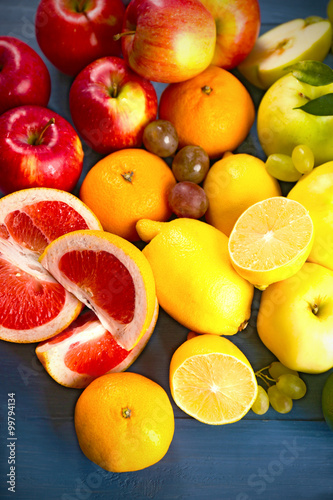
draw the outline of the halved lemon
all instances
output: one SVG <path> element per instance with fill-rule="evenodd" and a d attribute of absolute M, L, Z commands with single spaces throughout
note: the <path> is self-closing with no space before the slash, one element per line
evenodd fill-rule
<path fill-rule="evenodd" d="M 253 405 L 257 395 L 257 384 L 254 372 L 248 360 L 238 347 L 226 338 L 208 334 L 203 334 L 185 341 L 175 352 L 171 360 L 170 369 L 170 387 L 172 396 L 175 402 L 185 413 L 206 424 L 219 425 L 233 423 L 243 418 Z"/>
<path fill-rule="evenodd" d="M 262 290 L 272 283 L 284 280 L 295 274 L 302 266 L 308 257 L 312 247 L 314 238 L 314 229 L 312 219 L 304 206 L 293 200 L 280 196 L 266 199 L 251 206 L 239 217 L 230 235 L 228 247 L 232 265 L 239 274 L 255 286 Z"/>

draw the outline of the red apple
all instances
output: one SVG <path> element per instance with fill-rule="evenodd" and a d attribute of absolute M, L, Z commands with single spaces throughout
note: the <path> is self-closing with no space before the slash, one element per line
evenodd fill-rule
<path fill-rule="evenodd" d="M 125 12 L 124 22 L 121 36 L 123 56 L 133 70 L 150 80 L 167 83 L 177 82 L 189 79 L 202 72 L 211 62 L 214 52 L 216 37 L 216 29 L 213 17 L 199 0 L 131 0 Z"/>
<path fill-rule="evenodd" d="M 47 58 L 61 71 L 69 75 L 75 75 L 87 65 L 96 59 L 105 56 L 122 54 L 120 42 L 114 40 L 113 36 L 121 30 L 125 9 L 122 0 L 41 0 L 38 6 L 35 21 L 36 37 L 40 47 Z"/>
<path fill-rule="evenodd" d="M 47 108 L 34 105 L 27 105 L 10 109 L 0 116 L 0 188 L 5 194 L 25 188 L 36 187 L 48 187 L 71 191 L 76 184 L 81 174 L 83 163 L 83 152 L 80 140 L 73 127 L 61 116 Z"/>
<path fill-rule="evenodd" d="M 156 119 L 158 104 L 156 92 L 151 82 L 133 72 L 122 58 L 114 57 L 106 57 L 96 60 L 79 73 L 71 86 L 69 99 L 71 115 L 75 126 L 81 136 L 94 151 L 103 154 L 108 154 L 116 150 L 141 146 L 144 128 L 151 121 Z"/>
<path fill-rule="evenodd" d="M 43 106 L 47 105 L 50 97 L 51 87 L 51 82 L 49 72 L 45 64 L 39 55 L 28 45 L 17 38 L 6 36 L 0 36 L 0 114 L 10 109 L 21 105 L 30 104 L 34 104 Z"/>
<path fill-rule="evenodd" d="M 203 4 L 211 13 L 215 20 L 217 32 L 216 46 L 212 64 L 213 64 L 228 70 L 234 68 L 245 59 L 252 49 L 259 34 L 260 26 L 260 9 L 258 0 L 200 0 Z"/>

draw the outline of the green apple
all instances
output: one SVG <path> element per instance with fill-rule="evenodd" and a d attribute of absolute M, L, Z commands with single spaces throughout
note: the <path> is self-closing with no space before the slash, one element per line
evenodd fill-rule
<path fill-rule="evenodd" d="M 307 261 L 319 264 L 333 271 L 333 160 L 319 166 L 301 178 L 288 193 L 287 197 L 297 201 L 303 205 L 308 211 L 314 224 L 314 240 L 312 248 Z"/>
<path fill-rule="evenodd" d="M 304 19 L 296 19 L 282 24 L 268 31 L 259 37 L 249 55 L 238 67 L 241 74 L 250 82 L 256 86 L 263 89 L 267 89 L 277 80 L 281 77 L 286 74 L 285 68 L 290 65 L 302 60 L 310 60 L 323 61 L 331 48 L 332 40 L 332 26 L 330 21 L 315 16 Z"/>
<path fill-rule="evenodd" d="M 325 372 L 333 367 L 333 271 L 314 263 L 306 262 L 297 274 L 287 279 L 270 285 L 262 294 L 257 319 L 257 330 L 260 338 L 264 344 L 278 359 L 282 363 L 290 369 L 307 373 L 321 373 Z"/>
<path fill-rule="evenodd" d="M 278 153 L 287 155 L 291 155 L 294 147 L 300 144 L 305 144 L 311 148 L 315 158 L 315 166 L 333 160 L 333 112 L 325 116 L 321 115 L 322 111 L 312 114 L 302 109 L 296 109 L 306 105 L 319 103 L 315 99 L 333 93 L 333 83 L 322 85 L 313 85 L 300 80 L 290 73 L 278 80 L 266 91 L 259 105 L 257 119 L 257 128 L 259 141 L 264 151 L 267 156 Z M 307 66 L 313 65 L 312 61 L 306 61 Z M 325 66 L 322 62 L 315 64 Z"/>

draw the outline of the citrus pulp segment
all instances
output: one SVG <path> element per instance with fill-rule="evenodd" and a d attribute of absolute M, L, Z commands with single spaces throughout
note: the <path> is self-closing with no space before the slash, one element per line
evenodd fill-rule
<path fill-rule="evenodd" d="M 171 360 L 170 369 L 170 388 L 175 403 L 186 413 L 204 423 L 214 425 L 219 425 L 231 423 L 238 421 L 250 410 L 257 396 L 257 384 L 255 375 L 249 362 L 243 353 L 228 339 L 214 335 L 204 334 L 185 341 L 175 352 Z"/>
<path fill-rule="evenodd" d="M 12 193 L 0 199 L 0 285 L 1 289 L 0 306 L 0 338 L 11 342 L 35 342 L 49 338 L 63 330 L 75 319 L 82 309 L 82 304 L 62 287 L 41 265 L 38 261 L 39 256 L 50 241 L 66 232 L 82 228 L 101 229 L 100 223 L 94 215 L 78 198 L 67 192 L 49 188 L 32 188 Z"/>
<path fill-rule="evenodd" d="M 125 349 L 129 350 L 133 348 L 144 334 L 152 321 L 156 302 L 155 283 L 152 271 L 148 261 L 139 249 L 123 238 L 103 231 L 84 230 L 69 233 L 60 237 L 48 246 L 40 258 L 42 264 L 67 290 L 75 295 L 78 299 L 95 312 L 105 329 L 111 332 L 118 343 Z"/>
<path fill-rule="evenodd" d="M 158 315 L 158 304 L 156 300 L 155 311 L 150 325 L 135 347 L 129 351 L 123 348 L 116 342 L 111 333 L 106 330 L 98 319 L 94 312 L 87 310 L 83 313 L 66 329 L 51 339 L 40 343 L 36 349 L 36 355 L 50 376 L 60 384 L 71 388 L 84 388 L 94 379 L 107 373 L 124 371 L 136 360 L 146 345 L 154 329 Z"/>
<path fill-rule="evenodd" d="M 257 287 L 263 289 L 272 283 L 283 280 L 295 274 L 302 266 L 306 260 L 312 247 L 314 237 L 313 222 L 308 212 L 302 204 L 280 196 L 266 199 L 251 206 L 239 217 L 230 235 L 228 244 L 229 252 L 233 266 L 239 274 Z"/>

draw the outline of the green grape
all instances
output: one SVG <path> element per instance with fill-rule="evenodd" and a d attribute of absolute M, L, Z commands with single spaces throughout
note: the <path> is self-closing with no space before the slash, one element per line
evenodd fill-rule
<path fill-rule="evenodd" d="M 266 161 L 265 166 L 268 173 L 272 176 L 281 181 L 292 182 L 296 182 L 300 178 L 302 174 L 296 169 L 290 156 L 283 154 L 276 153 L 269 155 Z"/>
<path fill-rule="evenodd" d="M 259 415 L 263 415 L 264 414 L 268 411 L 269 407 L 269 400 L 268 395 L 266 391 L 262 386 L 258 386 L 258 392 L 257 397 L 254 403 L 253 402 L 252 410 L 253 412 Z"/>
<path fill-rule="evenodd" d="M 312 151 L 309 146 L 305 145 L 298 145 L 293 149 L 291 158 L 294 165 L 297 170 L 298 171 L 303 174 L 310 172 L 314 167 L 314 161 L 315 163 L 314 155 Z"/>
<path fill-rule="evenodd" d="M 294 370 L 289 369 L 280 362 L 276 361 L 271 363 L 268 370 L 271 377 L 276 380 L 282 375 L 285 374 L 292 374 L 298 376 L 298 372 Z"/>
<path fill-rule="evenodd" d="M 293 402 L 291 398 L 281 393 L 278 389 L 276 385 L 273 385 L 268 388 L 268 395 L 270 404 L 271 404 L 275 411 L 276 411 L 283 414 L 290 412 L 292 408 L 293 404 Z"/>
<path fill-rule="evenodd" d="M 286 373 L 280 376 L 277 381 L 276 385 L 279 391 L 292 399 L 299 399 L 303 397 L 306 393 L 307 389 L 305 382 L 298 376 L 291 374 Z"/>

